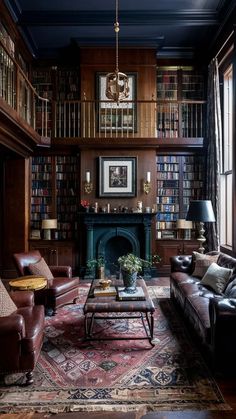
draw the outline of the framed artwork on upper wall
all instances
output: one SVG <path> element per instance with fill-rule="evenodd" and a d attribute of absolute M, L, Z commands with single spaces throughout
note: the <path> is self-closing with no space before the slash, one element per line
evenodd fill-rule
<path fill-rule="evenodd" d="M 98 116 L 97 120 L 98 124 L 98 131 L 109 132 L 121 131 L 128 132 L 137 132 L 137 119 L 136 96 L 136 87 L 137 77 L 136 73 L 126 73 L 128 77 L 129 95 L 125 101 L 115 102 L 107 98 L 105 93 L 106 91 L 106 73 L 96 73 L 96 87 L 97 93 L 96 97 L 98 101 Z"/>
<path fill-rule="evenodd" d="M 136 196 L 136 184 L 137 182 L 136 178 L 137 174 L 137 157 L 99 157 L 99 197 L 132 197 Z"/>

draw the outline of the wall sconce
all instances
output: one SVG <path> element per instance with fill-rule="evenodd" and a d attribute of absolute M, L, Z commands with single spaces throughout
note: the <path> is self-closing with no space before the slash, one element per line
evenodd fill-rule
<path fill-rule="evenodd" d="M 143 187 L 145 194 L 149 194 L 151 190 L 151 173 L 152 172 L 148 171 L 146 177 L 146 181 L 144 181 L 143 186 Z"/>
<path fill-rule="evenodd" d="M 84 190 L 86 194 L 90 194 L 91 193 L 93 189 L 93 185 L 91 181 L 91 176 L 90 171 L 86 171 L 86 178 L 84 186 Z"/>
<path fill-rule="evenodd" d="M 51 229 L 57 229 L 57 219 L 44 219 L 46 220 L 42 220 L 42 228 L 44 231 L 44 239 L 47 240 L 51 240 Z"/>

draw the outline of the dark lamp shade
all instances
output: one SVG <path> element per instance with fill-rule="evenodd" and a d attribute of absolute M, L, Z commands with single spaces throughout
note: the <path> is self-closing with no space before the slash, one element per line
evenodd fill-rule
<path fill-rule="evenodd" d="M 189 208 L 187 213 L 186 220 L 198 222 L 215 222 L 215 218 L 213 210 L 211 201 L 209 200 L 195 200 L 190 202 Z"/>

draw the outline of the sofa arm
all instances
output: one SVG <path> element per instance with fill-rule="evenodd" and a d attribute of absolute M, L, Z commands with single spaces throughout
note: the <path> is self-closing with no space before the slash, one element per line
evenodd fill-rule
<path fill-rule="evenodd" d="M 34 293 L 33 291 L 29 291 L 13 290 L 9 293 L 12 299 L 18 308 L 22 307 L 33 306 L 34 304 Z"/>
<path fill-rule="evenodd" d="M 16 340 L 20 340 L 25 337 L 25 322 L 23 316 L 19 314 L 15 313 L 5 317 L 1 317 L 0 320 L 0 334 L 1 340 L 5 335 L 11 337 L 12 335 L 12 339 Z"/>
<path fill-rule="evenodd" d="M 235 356 L 236 350 L 236 299 L 231 299 L 223 298 L 221 299 L 213 298 L 209 300 L 209 309 L 211 332 L 211 343 L 213 355 L 214 355 L 215 365 L 221 364 L 226 368 L 228 367 L 227 362 L 229 362 L 229 368 L 232 368 L 232 356 Z"/>
<path fill-rule="evenodd" d="M 171 271 L 172 272 L 178 272 L 191 273 L 192 271 L 192 255 L 177 255 L 179 256 L 174 256 L 170 257 Z"/>
<path fill-rule="evenodd" d="M 72 270 L 71 266 L 49 266 L 50 270 L 51 270 L 54 277 L 65 277 L 72 278 Z"/>

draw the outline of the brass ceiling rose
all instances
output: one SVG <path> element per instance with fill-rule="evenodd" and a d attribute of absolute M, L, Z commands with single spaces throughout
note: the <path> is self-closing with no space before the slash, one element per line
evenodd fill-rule
<path fill-rule="evenodd" d="M 106 96 L 107 98 L 116 102 L 119 103 L 119 101 L 125 100 L 129 95 L 128 77 L 126 74 L 119 72 L 118 55 L 118 46 L 119 38 L 118 40 L 119 33 L 120 27 L 119 29 L 118 14 L 118 0 L 116 0 L 116 21 L 114 24 L 114 28 L 116 36 L 116 67 L 115 72 L 106 74 Z"/>

